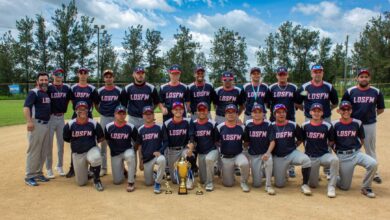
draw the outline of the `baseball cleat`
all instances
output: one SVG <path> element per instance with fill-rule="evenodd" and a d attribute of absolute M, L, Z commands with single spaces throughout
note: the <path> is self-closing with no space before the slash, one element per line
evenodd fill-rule
<path fill-rule="evenodd" d="M 246 184 L 248 183 L 242 182 L 241 181 L 241 185 L 240 183 L 243 192 L 249 192 L 250 190 L 248 185 Z"/>
<path fill-rule="evenodd" d="M 104 189 L 104 188 L 100 180 L 96 180 L 98 181 L 94 181 L 94 186 L 97 191 L 103 191 Z"/>
<path fill-rule="evenodd" d="M 135 189 L 135 184 L 133 183 L 128 183 L 127 188 L 126 187 L 127 192 L 133 192 Z"/>
<path fill-rule="evenodd" d="M 48 169 L 46 175 L 48 179 L 54 179 L 55 177 L 55 175 L 54 175 L 52 170 L 50 169 L 49 171 Z"/>
<path fill-rule="evenodd" d="M 301 187 L 301 190 L 304 195 L 310 196 L 312 193 L 310 188 L 307 184 L 303 184 Z"/>
<path fill-rule="evenodd" d="M 66 175 L 66 178 L 70 178 L 75 176 L 74 170 L 75 169 L 71 168 Z"/>
<path fill-rule="evenodd" d="M 156 194 L 160 194 L 161 192 L 161 184 L 159 183 L 155 183 L 154 186 L 154 193 Z"/>
<path fill-rule="evenodd" d="M 43 175 L 41 175 L 34 178 L 37 182 L 49 182 L 50 180 Z"/>
<path fill-rule="evenodd" d="M 362 188 L 361 191 L 361 193 L 369 198 L 375 198 L 376 196 L 374 192 L 373 192 L 371 188 Z"/>
<path fill-rule="evenodd" d="M 62 167 L 56 167 L 56 170 L 60 176 L 65 176 L 66 175 L 65 172 L 64 172 Z"/>
<path fill-rule="evenodd" d="M 213 183 L 208 183 L 207 185 L 206 183 L 205 189 L 206 191 L 210 192 L 214 190 L 214 186 Z"/>
<path fill-rule="evenodd" d="M 99 173 L 100 177 L 101 177 L 105 176 L 107 173 L 107 169 L 102 168 L 100 171 L 100 175 Z"/>
<path fill-rule="evenodd" d="M 335 198 L 336 196 L 336 194 L 335 187 L 329 187 L 327 194 L 328 197 L 331 198 Z"/>
<path fill-rule="evenodd" d="M 373 181 L 379 184 L 383 183 L 382 182 L 382 180 L 380 176 L 375 176 L 373 179 Z"/>
<path fill-rule="evenodd" d="M 33 186 L 38 186 L 39 185 L 35 180 L 34 178 L 26 178 L 25 181 L 26 185 Z"/>
<path fill-rule="evenodd" d="M 265 191 L 270 195 L 275 195 L 276 193 L 274 189 L 270 186 L 269 187 L 265 187 Z"/>

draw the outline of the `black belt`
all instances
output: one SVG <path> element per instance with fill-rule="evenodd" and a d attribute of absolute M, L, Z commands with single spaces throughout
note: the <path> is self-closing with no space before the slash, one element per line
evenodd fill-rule
<path fill-rule="evenodd" d="M 169 147 L 170 150 L 181 150 L 186 146 L 175 146 L 173 147 Z"/>
<path fill-rule="evenodd" d="M 357 150 L 355 149 L 350 149 L 352 150 L 339 151 L 341 150 L 336 151 L 337 154 L 342 154 L 347 155 L 355 153 Z"/>
<path fill-rule="evenodd" d="M 44 121 L 44 120 L 37 119 L 36 122 L 42 124 L 48 124 L 48 121 Z"/>
<path fill-rule="evenodd" d="M 64 115 L 64 113 L 53 113 L 52 115 L 59 117 Z"/>
<path fill-rule="evenodd" d="M 221 158 L 227 158 L 228 159 L 233 158 L 239 154 L 234 154 L 236 155 L 232 154 L 223 154 L 222 153 Z"/>

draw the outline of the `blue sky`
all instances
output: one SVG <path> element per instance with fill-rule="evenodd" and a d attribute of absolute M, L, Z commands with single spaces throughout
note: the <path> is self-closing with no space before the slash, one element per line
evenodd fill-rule
<path fill-rule="evenodd" d="M 264 44 L 264 39 L 270 32 L 274 32 L 284 21 L 288 20 L 314 30 L 318 30 L 322 36 L 330 37 L 335 43 L 344 43 L 346 34 L 350 34 L 350 48 L 360 32 L 370 18 L 390 9 L 390 0 L 372 0 L 322 1 L 310 1 L 264 0 L 260 1 L 250 0 L 243 1 L 221 0 L 76 0 L 80 15 L 81 14 L 95 17 L 95 24 L 104 24 L 108 32 L 113 34 L 113 41 L 118 52 L 122 52 L 121 43 L 125 30 L 132 25 L 142 24 L 145 28 L 153 28 L 161 31 L 164 38 L 161 48 L 163 52 L 167 50 L 174 44 L 173 37 L 179 24 L 189 27 L 195 40 L 201 43 L 204 53 L 209 54 L 211 41 L 216 30 L 223 26 L 236 31 L 246 37 L 248 46 L 247 53 L 251 67 L 256 64 L 254 55 L 259 45 Z M 54 10 L 64 3 L 68 4 L 68 0 L 0 0 L 0 35 L 10 28 L 15 35 L 15 21 L 25 16 L 34 17 L 38 13 L 44 15 L 48 20 L 54 14 Z"/>

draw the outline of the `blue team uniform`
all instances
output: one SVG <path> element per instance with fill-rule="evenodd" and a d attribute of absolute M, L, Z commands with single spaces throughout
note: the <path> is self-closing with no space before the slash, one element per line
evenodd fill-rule
<path fill-rule="evenodd" d="M 291 121 L 295 121 L 295 108 L 294 104 L 297 103 L 298 99 L 297 87 L 295 84 L 289 83 L 285 86 L 281 86 L 277 83 L 275 83 L 269 86 L 269 101 L 270 109 L 273 109 L 276 104 L 284 104 L 287 108 L 287 113 L 286 118 Z M 270 114 L 270 121 L 275 121 L 275 118 L 273 114 Z"/>
<path fill-rule="evenodd" d="M 262 83 L 256 86 L 253 86 L 252 83 L 245 83 L 243 87 L 244 96 L 245 108 L 245 114 L 248 116 L 252 115 L 251 114 L 251 110 L 255 102 L 264 106 L 267 102 L 268 104 L 268 85 L 264 83 Z M 263 109 L 264 112 L 266 112 L 266 109 Z"/>
<path fill-rule="evenodd" d="M 158 95 L 157 90 L 153 85 L 148 83 L 144 83 L 140 85 L 138 85 L 134 83 L 129 83 L 122 91 L 123 98 L 122 103 L 122 105 L 127 106 L 128 115 L 139 118 L 142 118 L 142 110 L 144 106 L 155 106 L 159 104 L 159 99 Z"/>

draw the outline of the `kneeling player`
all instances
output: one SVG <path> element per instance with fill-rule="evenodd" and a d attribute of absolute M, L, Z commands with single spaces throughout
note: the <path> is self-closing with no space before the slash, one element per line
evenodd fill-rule
<path fill-rule="evenodd" d="M 80 186 L 86 185 L 88 181 L 88 164 L 90 164 L 94 179 L 94 186 L 99 191 L 103 191 L 104 189 L 100 179 L 100 172 L 102 161 L 100 150 L 97 146 L 96 139 L 100 144 L 104 139 L 104 135 L 102 127 L 94 120 L 88 118 L 88 103 L 81 101 L 76 104 L 75 110 L 77 117 L 66 124 L 63 130 L 63 140 L 70 143 L 72 152 L 72 156 L 76 180 L 77 184 Z"/>
<path fill-rule="evenodd" d="M 340 162 L 340 178 L 336 185 L 343 190 L 348 190 L 351 185 L 354 169 L 356 165 L 363 166 L 366 170 L 363 180 L 363 184 L 361 190 L 362 194 L 370 198 L 375 198 L 375 193 L 371 190 L 372 181 L 375 175 L 377 168 L 377 161 L 370 156 L 361 152 L 360 149 L 364 141 L 365 134 L 361 120 L 351 118 L 352 108 L 350 101 L 342 101 L 337 111 L 341 116 L 340 120 L 334 121 L 333 124 L 335 136 L 335 150 Z"/>
<path fill-rule="evenodd" d="M 138 130 L 137 146 L 140 146 L 140 170 L 144 170 L 145 184 L 148 186 L 154 184 L 154 193 L 158 194 L 161 193 L 161 183 L 164 173 L 166 166 L 166 160 L 163 154 L 163 150 L 162 143 L 163 138 L 162 129 L 160 125 L 155 124 L 155 120 L 153 107 L 149 106 L 145 106 L 143 109 L 143 114 L 144 124 Z M 156 174 L 154 178 L 154 165 L 158 166 Z"/>
<path fill-rule="evenodd" d="M 191 144 L 189 144 L 191 152 L 192 151 L 195 143 L 198 156 L 199 172 L 200 182 L 205 184 L 206 191 L 213 191 L 214 187 L 213 183 L 214 169 L 214 165 L 218 158 L 218 151 L 215 144 L 215 129 L 216 123 L 208 118 L 209 110 L 208 104 L 204 102 L 200 102 L 197 106 L 197 119 L 191 124 L 190 133 Z"/>
<path fill-rule="evenodd" d="M 309 179 L 311 166 L 311 162 L 309 157 L 305 154 L 301 152 L 296 149 L 302 142 L 302 129 L 294 122 L 286 120 L 286 116 L 287 108 L 282 104 L 278 104 L 274 106 L 273 112 L 275 116 L 276 121 L 272 123 L 272 132 L 274 136 L 275 140 L 275 147 L 273 151 L 273 164 L 275 180 L 275 187 L 284 187 L 286 183 L 286 173 L 289 165 L 302 165 L 302 170 L 303 182 L 301 187 L 301 191 L 306 195 L 311 195 L 311 191 L 309 186 L 307 185 Z"/>
<path fill-rule="evenodd" d="M 303 136 L 306 156 L 307 154 L 310 158 L 311 162 L 311 171 L 309 181 L 309 186 L 314 188 L 318 186 L 319 176 L 319 170 L 320 166 L 329 167 L 330 169 L 330 179 L 328 183 L 328 189 L 327 196 L 331 198 L 335 198 L 336 194 L 335 190 L 336 182 L 339 170 L 339 161 L 336 155 L 333 155 L 329 150 L 329 146 L 332 146 L 334 142 L 333 126 L 327 122 L 322 119 L 323 111 L 322 104 L 318 103 L 313 103 L 310 109 L 310 113 L 311 117 L 310 121 L 305 122 L 302 127 L 303 131 Z"/>
<path fill-rule="evenodd" d="M 124 173 L 124 162 L 126 162 L 128 167 L 129 172 L 127 176 L 128 180 L 127 189 L 125 189 L 129 192 L 135 191 L 135 181 L 134 179 L 136 166 L 135 159 L 135 153 L 134 149 L 132 145 L 132 140 L 135 141 L 137 137 L 137 130 L 133 124 L 126 122 L 126 109 L 123 105 L 119 105 L 115 108 L 114 117 L 114 122 L 108 123 L 105 128 L 105 137 L 108 143 L 110 149 L 111 157 L 111 162 L 113 181 L 114 184 L 121 184 L 123 181 L 125 176 Z"/>
<path fill-rule="evenodd" d="M 265 170 L 266 183 L 265 190 L 269 195 L 275 195 L 275 190 L 271 187 L 271 182 L 273 167 L 273 162 L 271 154 L 274 148 L 275 144 L 273 137 L 270 133 L 271 127 L 271 123 L 264 119 L 263 106 L 255 103 L 252 108 L 251 115 L 252 119 L 246 121 L 245 126 L 245 133 L 244 138 L 245 144 L 249 146 L 249 150 L 248 151 L 251 164 L 251 168 L 253 183 L 253 187 L 260 187 L 262 182 L 263 176 L 263 170 Z"/>

